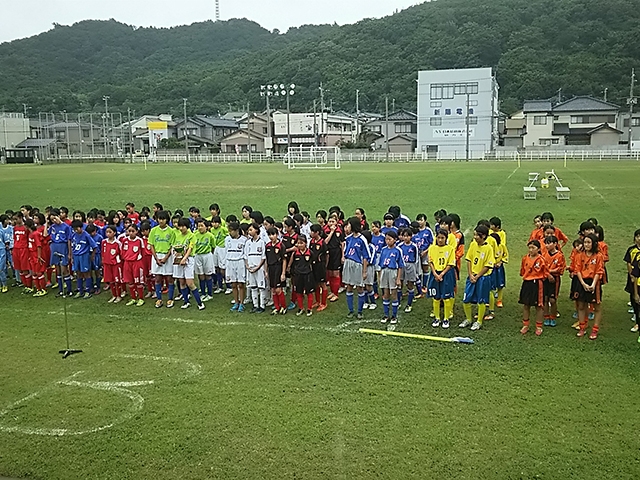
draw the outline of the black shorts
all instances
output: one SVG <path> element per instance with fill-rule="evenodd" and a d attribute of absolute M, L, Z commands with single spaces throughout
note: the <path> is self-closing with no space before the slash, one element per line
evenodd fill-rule
<path fill-rule="evenodd" d="M 282 264 L 277 264 L 272 266 L 270 264 L 268 267 L 268 272 L 269 282 L 270 288 L 284 288 L 286 285 L 286 280 L 281 282 L 282 268 Z"/>
<path fill-rule="evenodd" d="M 326 268 L 324 263 L 317 263 L 312 265 L 312 271 L 314 279 L 316 285 L 326 282 Z"/>
<path fill-rule="evenodd" d="M 328 263 L 326 269 L 328 270 L 335 271 L 340 270 L 342 263 L 342 249 L 328 249 Z"/>
<path fill-rule="evenodd" d="M 585 290 L 581 282 L 576 277 L 577 283 L 576 291 L 572 293 L 573 295 L 572 299 L 580 302 L 601 304 L 602 289 L 599 281 L 593 293 Z M 588 285 L 592 285 L 593 279 L 584 278 L 583 281 Z"/>
<path fill-rule="evenodd" d="M 314 280 L 313 273 L 301 275 L 296 275 L 293 279 L 293 285 L 294 289 L 297 294 L 309 294 L 314 292 L 316 284 Z"/>
<path fill-rule="evenodd" d="M 554 276 L 555 282 L 551 282 L 547 279 L 544 280 L 544 297 L 551 299 L 558 299 L 561 282 L 561 276 Z"/>
<path fill-rule="evenodd" d="M 544 295 L 543 280 L 524 280 L 520 292 L 519 303 L 528 306 L 542 307 L 544 304 Z"/>

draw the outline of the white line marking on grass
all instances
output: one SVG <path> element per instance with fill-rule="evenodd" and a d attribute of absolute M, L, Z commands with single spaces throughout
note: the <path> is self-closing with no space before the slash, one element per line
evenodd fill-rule
<path fill-rule="evenodd" d="M 501 190 L 512 177 L 520 168 L 519 166 L 514 169 L 514 170 L 496 190 L 490 198 L 491 200 L 496 197 Z M 472 228 L 468 227 L 463 233 L 463 234 L 466 238 L 472 230 Z M 481 218 L 483 213 L 485 212 L 482 209 L 478 215 L 479 218 Z M 487 202 L 483 203 L 486 207 L 487 203 Z"/>
<path fill-rule="evenodd" d="M 139 354 L 117 354 L 112 357 L 116 357 L 132 359 L 140 359 L 157 361 L 162 362 L 178 363 L 186 365 L 188 367 L 188 371 L 192 376 L 196 376 L 201 374 L 202 370 L 202 366 L 198 364 L 186 361 L 181 359 L 170 357 L 155 356 Z"/>
<path fill-rule="evenodd" d="M 580 175 L 576 172 L 572 170 L 569 170 L 573 173 L 591 190 L 595 193 L 604 201 L 608 203 L 604 196 L 594 187 L 590 184 Z"/>

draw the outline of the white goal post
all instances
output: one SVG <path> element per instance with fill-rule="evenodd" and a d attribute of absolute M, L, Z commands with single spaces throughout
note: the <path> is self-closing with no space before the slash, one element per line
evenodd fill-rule
<path fill-rule="evenodd" d="M 290 169 L 340 169 L 341 152 L 339 147 L 313 146 L 298 146 L 289 148 L 283 158 L 283 163 Z"/>

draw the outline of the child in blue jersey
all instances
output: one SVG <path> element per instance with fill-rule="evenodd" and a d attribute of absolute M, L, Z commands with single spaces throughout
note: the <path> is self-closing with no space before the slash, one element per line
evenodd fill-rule
<path fill-rule="evenodd" d="M 407 304 L 404 311 L 409 314 L 412 310 L 412 305 L 415 295 L 415 282 L 418 280 L 420 264 L 420 260 L 418 247 L 412 241 L 413 233 L 410 228 L 405 228 L 400 230 L 400 238 L 402 242 L 399 247 L 402 252 L 404 264 L 401 281 L 407 288 Z M 397 292 L 398 302 L 402 297 L 402 287 Z"/>
<path fill-rule="evenodd" d="M 392 307 L 391 318 L 390 323 L 397 324 L 397 313 L 399 305 L 399 301 L 396 296 L 396 291 L 401 285 L 401 275 L 403 267 L 405 266 L 403 258 L 402 251 L 395 245 L 398 237 L 395 231 L 389 231 L 385 236 L 385 242 L 386 246 L 382 248 L 378 257 L 378 266 L 380 269 L 380 283 L 379 285 L 382 290 L 384 316 L 381 321 L 384 324 L 389 321 L 390 303 Z"/>
<path fill-rule="evenodd" d="M 353 292 L 355 287 L 358 293 L 358 304 L 357 319 L 363 319 L 362 311 L 364 307 L 365 300 L 364 285 L 367 275 L 367 268 L 368 264 L 371 260 L 366 239 L 361 234 L 361 223 L 359 219 L 352 217 L 345 224 L 345 234 L 348 235 L 345 240 L 343 252 L 344 263 L 342 280 L 346 287 L 346 295 L 348 310 L 349 308 L 348 318 L 352 318 L 354 314 Z"/>
<path fill-rule="evenodd" d="M 368 244 L 367 246 L 369 253 L 370 260 L 367 266 L 367 276 L 364 282 L 365 284 L 365 302 L 363 306 L 363 310 L 369 309 L 373 310 L 377 308 L 377 306 L 374 291 L 374 285 L 376 276 L 375 265 L 375 261 L 377 254 L 377 250 L 376 246 L 372 244 L 372 235 L 371 231 L 367 230 L 362 232 L 362 234 L 366 239 Z"/>
<path fill-rule="evenodd" d="M 429 247 L 434 243 L 434 235 L 428 223 L 426 214 L 422 213 L 417 215 L 416 219 L 419 229 L 418 233 L 414 235 L 414 242 L 418 246 L 420 254 L 420 261 L 422 270 L 421 281 L 423 293 L 425 292 L 428 284 L 428 279 L 430 271 L 428 252 Z"/>
<path fill-rule="evenodd" d="M 389 231 L 393 231 L 395 232 L 397 237 L 398 229 L 394 225 L 394 219 L 395 221 L 393 214 L 389 213 L 386 213 L 383 218 L 384 224 L 380 230 L 380 234 L 386 236 L 386 235 Z"/>
<path fill-rule="evenodd" d="M 381 233 L 381 225 L 380 221 L 376 220 L 372 222 L 371 228 L 372 238 L 371 242 L 376 248 L 376 257 L 372 261 L 375 267 L 376 276 L 374 280 L 373 288 L 375 297 L 377 299 L 379 295 L 378 287 L 379 281 L 379 273 L 380 269 L 378 265 L 378 257 L 382 248 L 386 245 L 385 240 L 385 235 Z"/>
<path fill-rule="evenodd" d="M 94 277 L 92 280 L 95 294 L 100 294 L 101 290 L 102 274 L 102 266 L 101 249 L 100 247 L 104 238 L 100 234 L 97 227 L 93 224 L 88 224 L 85 230 L 91 236 L 98 248 L 95 249 L 93 261 L 91 267 L 90 277 Z"/>
<path fill-rule="evenodd" d="M 70 226 L 63 221 L 60 215 L 60 210 L 54 208 L 50 214 L 50 222 L 45 225 L 44 236 L 50 235 L 50 248 L 51 252 L 50 265 L 55 266 L 56 278 L 59 290 L 58 296 L 63 296 L 66 288 L 66 293 L 70 294 L 72 290 L 72 279 L 70 274 L 69 265 L 71 261 L 71 237 L 73 233 Z"/>
<path fill-rule="evenodd" d="M 74 298 L 81 298 L 88 299 L 92 297 L 93 285 L 90 272 L 92 263 L 94 259 L 94 253 L 96 249 L 96 243 L 88 233 L 83 230 L 83 224 L 81 220 L 74 220 L 71 225 L 73 232 L 71 238 L 73 257 L 73 268 L 76 273 L 78 290 Z"/>

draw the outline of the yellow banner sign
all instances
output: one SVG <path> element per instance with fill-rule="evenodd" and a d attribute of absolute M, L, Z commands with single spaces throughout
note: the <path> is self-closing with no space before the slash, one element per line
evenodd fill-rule
<path fill-rule="evenodd" d="M 167 128 L 167 122 L 165 121 L 151 121 L 147 123 L 147 125 L 149 130 L 166 130 Z"/>

